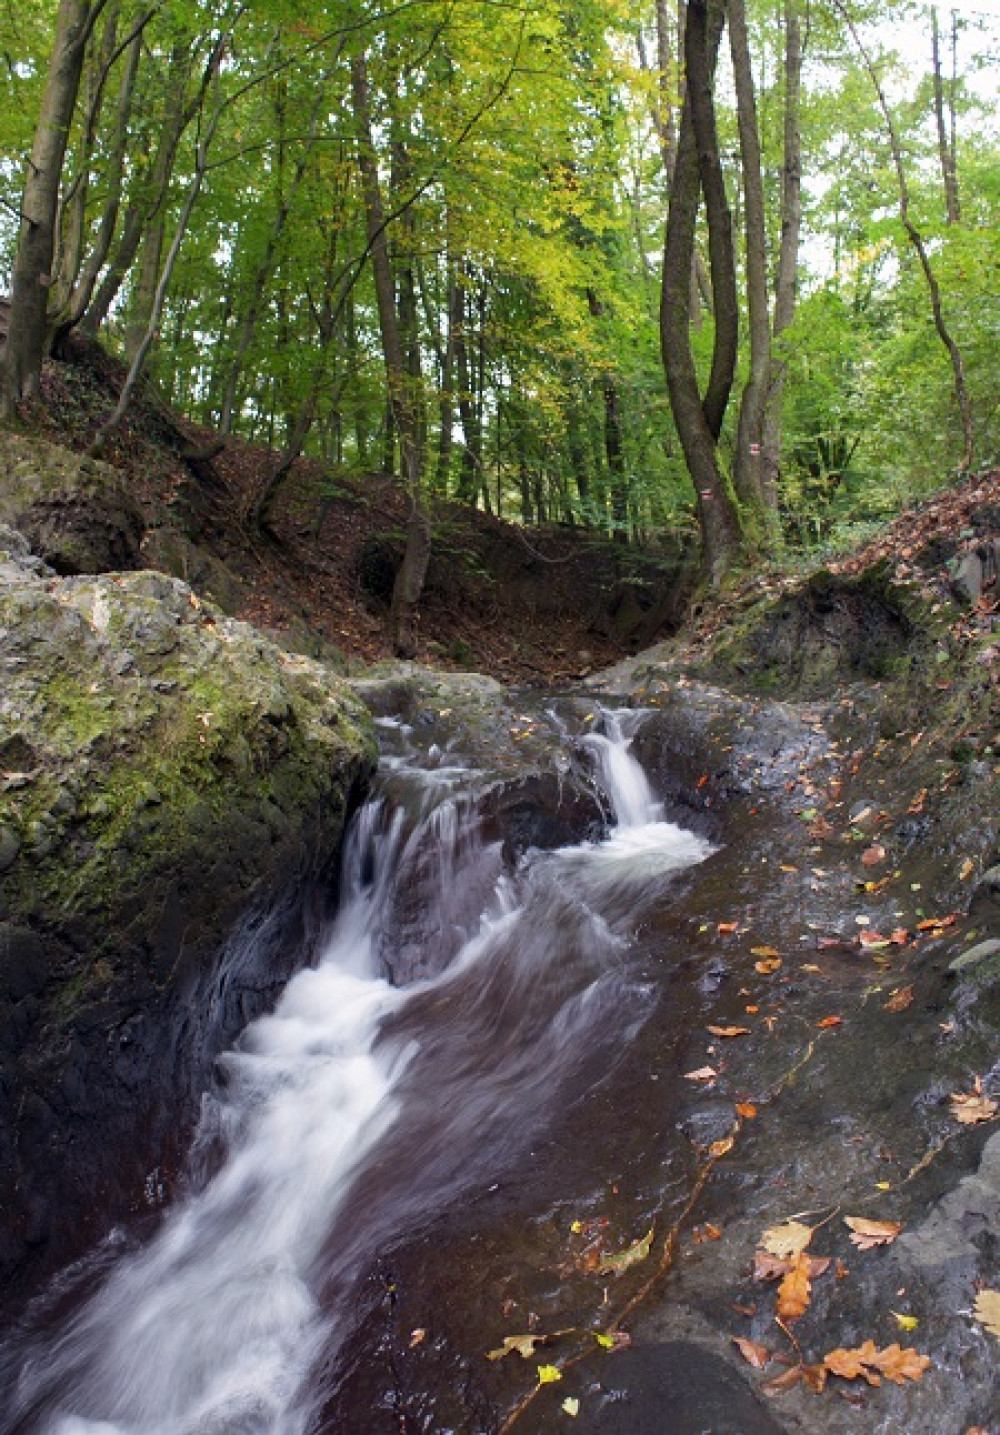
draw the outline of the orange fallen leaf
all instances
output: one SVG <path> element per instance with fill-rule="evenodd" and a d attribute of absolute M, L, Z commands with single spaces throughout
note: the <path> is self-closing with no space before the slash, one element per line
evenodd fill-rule
<path fill-rule="evenodd" d="M 897 989 L 883 1005 L 885 1010 L 896 1013 L 906 1009 L 913 1003 L 914 997 L 913 985 Z"/>
<path fill-rule="evenodd" d="M 859 942 L 862 947 L 867 948 L 884 948 L 890 944 L 890 939 L 877 932 L 866 929 L 862 929 L 859 933 Z"/>
<path fill-rule="evenodd" d="M 906 945 L 910 938 L 908 930 L 901 927 L 894 930 L 889 938 L 890 942 L 896 945 Z"/>
<path fill-rule="evenodd" d="M 768 975 L 772 974 L 780 969 L 783 961 L 779 958 L 770 958 L 755 962 L 755 970 L 762 975 Z"/>
<path fill-rule="evenodd" d="M 717 932 L 720 934 L 726 934 L 735 932 L 738 927 L 738 923 L 734 922 L 717 922 Z"/>
<path fill-rule="evenodd" d="M 744 1035 L 750 1034 L 750 1029 L 742 1026 L 722 1026 L 708 1025 L 706 1029 L 713 1035 L 720 1038 L 733 1038 Z"/>
<path fill-rule="evenodd" d="M 882 1245 L 889 1244 L 899 1235 L 903 1223 L 891 1221 L 876 1221 L 865 1218 L 844 1216 L 844 1221 L 852 1233 L 850 1237 L 851 1242 L 863 1251 Z"/>
<path fill-rule="evenodd" d="M 818 1028 L 825 1029 L 836 1027 L 843 1023 L 843 1018 L 836 1015 L 831 1015 L 819 1020 L 816 1024 Z"/>
<path fill-rule="evenodd" d="M 840 1348 L 829 1353 L 824 1359 L 824 1366 L 833 1374 L 846 1379 L 864 1378 L 871 1386 L 880 1386 L 882 1377 L 900 1386 L 907 1380 L 918 1381 L 931 1363 L 930 1358 L 910 1348 L 902 1348 L 896 1342 L 879 1351 L 871 1340 L 867 1340 L 851 1351 Z"/>
<path fill-rule="evenodd" d="M 791 1261 L 790 1268 L 779 1284 L 777 1300 L 777 1314 L 780 1319 L 788 1321 L 800 1318 L 808 1307 L 811 1297 L 811 1283 L 808 1257 L 804 1253 L 800 1253 Z"/>
<path fill-rule="evenodd" d="M 737 1102 L 735 1108 L 738 1115 L 744 1119 L 754 1119 L 758 1113 L 757 1107 L 751 1102 Z"/>
<path fill-rule="evenodd" d="M 770 1352 L 764 1346 L 742 1337 L 732 1337 L 733 1341 L 736 1345 L 744 1359 L 756 1369 L 762 1369 L 768 1364 L 771 1358 Z"/>
<path fill-rule="evenodd" d="M 874 843 L 862 853 L 861 860 L 866 867 L 873 867 L 882 863 L 885 859 L 887 854 L 885 848 L 880 844 Z"/>
<path fill-rule="evenodd" d="M 779 957 L 780 953 L 773 946 L 755 946 L 751 948 L 751 955 L 760 958 L 774 958 Z"/>

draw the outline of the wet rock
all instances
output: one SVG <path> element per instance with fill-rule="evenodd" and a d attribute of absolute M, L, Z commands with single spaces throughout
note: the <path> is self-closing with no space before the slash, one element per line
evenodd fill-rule
<path fill-rule="evenodd" d="M 904 1263 L 931 1274 L 957 1263 L 965 1267 L 977 1267 L 981 1256 L 980 1247 L 984 1241 L 991 1243 L 1000 1224 L 1000 1134 L 994 1134 L 985 1144 L 977 1171 L 965 1177 L 939 1201 L 925 1221 L 915 1229 L 904 1233 L 897 1242 L 898 1253 Z"/>
<path fill-rule="evenodd" d="M 970 606 L 974 606 L 982 594 L 984 579 L 983 563 L 977 553 L 967 553 L 958 560 L 951 578 L 951 588 L 956 597 L 962 602 Z"/>
<path fill-rule="evenodd" d="M 672 1341 L 648 1346 L 637 1345 L 620 1352 L 607 1362 L 599 1380 L 585 1390 L 574 1430 L 611 1435 L 715 1435 L 782 1435 L 783 1429 L 730 1364 L 691 1341 Z"/>
<path fill-rule="evenodd" d="M 21 845 L 19 835 L 10 826 L 0 825 L 0 874 L 6 872 L 13 864 L 17 858 Z"/>

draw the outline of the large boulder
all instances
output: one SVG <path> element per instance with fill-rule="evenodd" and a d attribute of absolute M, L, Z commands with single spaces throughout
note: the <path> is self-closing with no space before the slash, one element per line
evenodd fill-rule
<path fill-rule="evenodd" d="M 347 815 L 375 764 L 370 722 L 361 704 L 322 664 L 287 653 L 198 599 L 182 581 L 149 571 L 73 579 L 46 576 L 16 537 L 0 529 L 0 1273 L 14 1289 L 76 1253 L 145 1191 L 154 1199 L 170 1171 L 172 1151 L 192 1122 L 214 1056 L 309 956 L 319 894 L 328 896 Z"/>
<path fill-rule="evenodd" d="M 18 529 L 28 540 L 34 552 L 62 574 L 96 573 L 138 568 L 144 524 L 142 510 L 128 490 L 120 472 L 109 466 L 34 437 L 7 432 L 0 434 L 0 522 Z"/>

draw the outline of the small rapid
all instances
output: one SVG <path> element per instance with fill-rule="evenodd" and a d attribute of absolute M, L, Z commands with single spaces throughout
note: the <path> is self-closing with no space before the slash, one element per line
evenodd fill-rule
<path fill-rule="evenodd" d="M 616 820 L 603 840 L 526 855 L 511 869 L 498 842 L 486 842 L 470 790 L 474 775 L 436 753 L 419 757 L 402 729 L 388 734 L 387 787 L 358 814 L 347 844 L 340 911 L 317 962 L 293 978 L 273 1013 L 254 1022 L 220 1059 L 192 1155 L 190 1193 L 167 1211 L 147 1244 L 108 1258 L 103 1279 L 52 1329 L 12 1341 L 0 1369 L 13 1389 L 6 1430 L 44 1435 L 303 1435 L 313 1427 L 322 1397 L 314 1372 L 330 1365 L 350 1328 L 356 1284 L 385 1247 L 515 1165 L 564 1100 L 599 1082 L 645 1017 L 651 994 L 630 963 L 629 922 L 674 873 L 708 857 L 709 842 L 666 821 L 630 746 L 641 714 L 606 713 L 603 731 L 584 738 Z"/>

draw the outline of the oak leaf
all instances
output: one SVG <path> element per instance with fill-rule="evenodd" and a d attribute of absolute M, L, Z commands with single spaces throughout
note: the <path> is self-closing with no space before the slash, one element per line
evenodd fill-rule
<path fill-rule="evenodd" d="M 838 1349 L 827 1354 L 823 1363 L 831 1373 L 846 1379 L 864 1378 L 871 1386 L 880 1386 L 882 1378 L 901 1386 L 906 1380 L 918 1381 L 931 1363 L 930 1358 L 911 1348 L 902 1348 L 896 1342 L 879 1351 L 872 1340 L 866 1340 L 861 1346 L 852 1350 Z"/>
<path fill-rule="evenodd" d="M 778 1289 L 777 1302 L 777 1313 L 780 1319 L 787 1321 L 800 1318 L 808 1307 L 811 1297 L 811 1288 L 809 1258 L 804 1253 L 800 1253 L 793 1259 L 789 1270 L 782 1280 Z"/>
<path fill-rule="evenodd" d="M 861 1250 L 868 1250 L 881 1245 L 890 1244 L 899 1234 L 902 1229 L 902 1222 L 870 1220 L 864 1217 L 844 1217 L 844 1223 L 851 1229 L 850 1241 Z"/>

